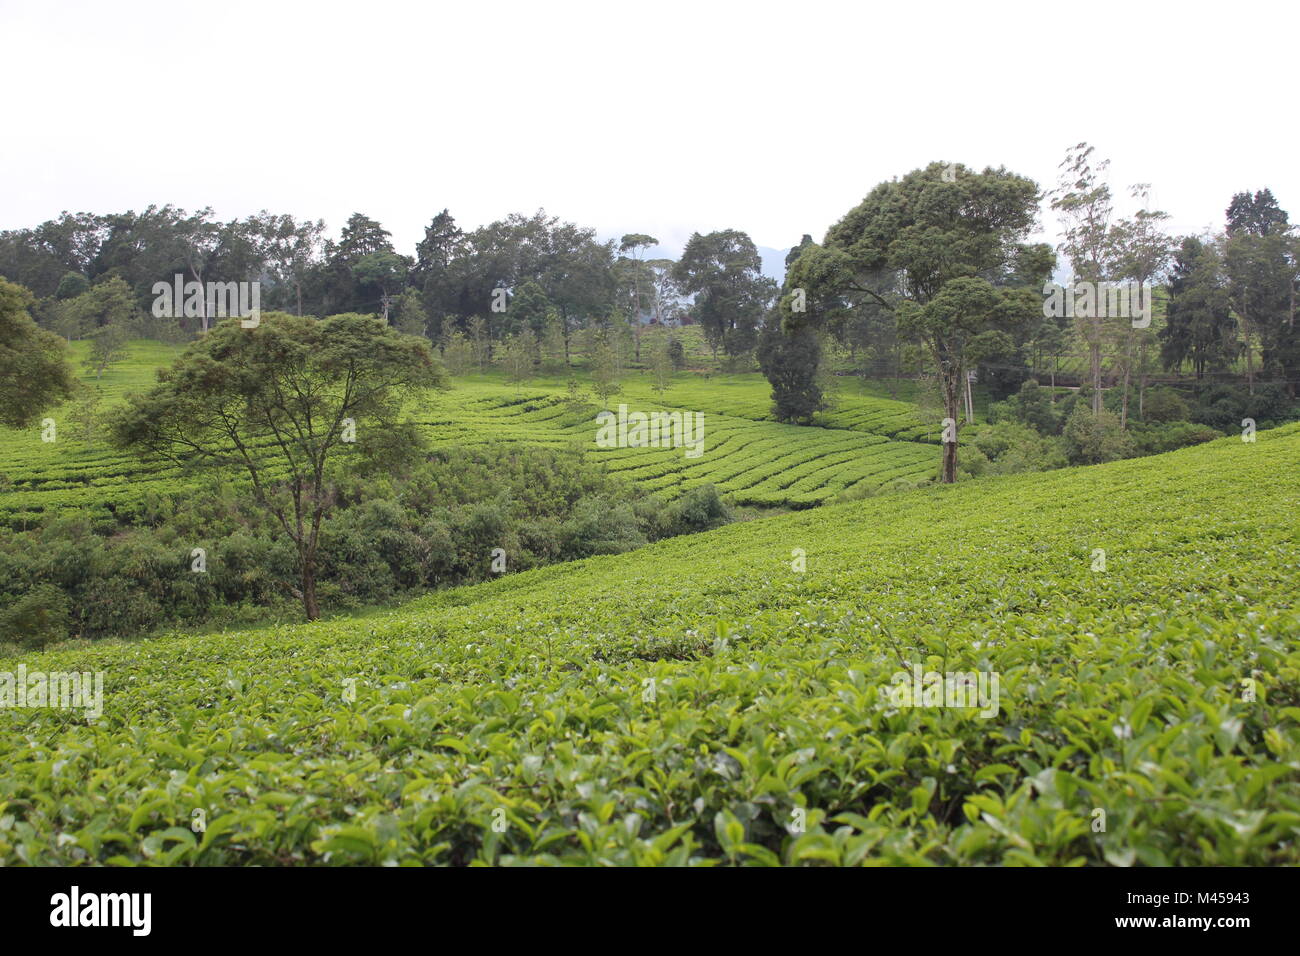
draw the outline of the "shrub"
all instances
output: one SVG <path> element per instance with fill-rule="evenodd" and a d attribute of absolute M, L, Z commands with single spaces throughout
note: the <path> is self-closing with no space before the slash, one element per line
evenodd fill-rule
<path fill-rule="evenodd" d="M 0 610 L 0 633 L 7 639 L 28 647 L 38 647 L 68 637 L 69 603 L 67 596 L 53 584 L 43 583 L 21 596 L 6 610 Z"/>
<path fill-rule="evenodd" d="M 389 601 L 427 589 L 483 580 L 491 575 L 493 549 L 505 549 L 509 571 L 636 548 L 654 539 L 716 527 L 731 520 L 731 512 L 713 486 L 695 488 L 671 505 L 615 478 L 575 453 L 518 445 L 485 449 L 444 448 L 407 474 L 353 474 L 340 483 L 338 509 L 323 527 L 317 568 L 321 607 L 336 610 Z M 87 513 L 64 513 L 36 531 L 11 535 L 0 543 L 0 631 L 38 645 L 70 636 L 138 635 L 168 624 L 198 622 L 258 608 L 280 612 L 290 606 L 298 580 L 295 549 L 269 516 L 252 507 L 241 489 L 221 485 L 188 498 L 149 497 L 130 515 L 135 527 L 109 520 L 100 528 Z M 195 546 L 206 550 L 206 573 L 192 572 L 190 555 Z"/>
<path fill-rule="evenodd" d="M 1137 452 L 1132 439 L 1122 427 L 1114 414 L 1104 409 L 1096 416 L 1086 405 L 1078 404 L 1071 413 L 1063 431 L 1063 436 L 1067 458 L 1071 464 L 1095 464 L 1130 457 Z"/>
<path fill-rule="evenodd" d="M 1207 425 L 1182 421 L 1159 424 L 1134 424 L 1131 431 L 1138 454 L 1143 455 L 1162 453 L 1197 444 L 1223 437 L 1223 433 Z"/>
<path fill-rule="evenodd" d="M 1050 390 L 1040 386 L 1036 380 L 1030 379 L 1022 384 L 1018 392 L 1006 400 L 993 405 L 990 410 L 990 417 L 995 422 L 1013 422 L 1026 425 L 1045 435 L 1058 434 L 1062 426 L 1058 407 L 1052 404 Z"/>
<path fill-rule="evenodd" d="M 1185 422 L 1189 420 L 1190 408 L 1187 402 L 1177 390 L 1167 387 L 1154 387 L 1147 391 L 1143 400 L 1143 420 L 1147 422 L 1163 423 L 1170 422 Z"/>
<path fill-rule="evenodd" d="M 732 512 L 715 486 L 710 483 L 689 490 L 679 499 L 667 508 L 667 536 L 699 532 L 718 527 L 732 521 Z"/>
<path fill-rule="evenodd" d="M 972 442 L 972 447 L 983 455 L 987 463 L 984 468 L 984 474 L 1008 474 L 1031 471 L 1044 471 L 1066 466 L 1068 462 L 1061 440 L 1039 432 L 1028 425 L 1009 422 L 1001 422 L 979 430 Z"/>

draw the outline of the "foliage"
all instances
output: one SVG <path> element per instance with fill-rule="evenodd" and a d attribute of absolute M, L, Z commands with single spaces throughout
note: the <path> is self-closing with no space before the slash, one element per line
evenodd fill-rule
<path fill-rule="evenodd" d="M 255 501 L 270 513 L 296 548 L 302 601 L 308 620 L 319 615 L 315 591 L 316 557 L 323 522 L 333 507 L 337 461 L 350 450 L 389 467 L 418 449 L 418 435 L 400 416 L 403 403 L 421 390 L 442 385 L 442 372 L 425 339 L 401 335 L 378 321 L 361 315 L 338 315 L 322 321 L 269 312 L 250 330 L 234 319 L 224 321 L 188 349 L 149 392 L 116 411 L 110 426 L 115 444 L 179 464 L 241 469 L 250 477 Z"/>
<path fill-rule="evenodd" d="M 28 312 L 34 301 L 29 291 L 0 277 L 0 425 L 21 429 L 32 423 L 50 406 L 73 393 L 74 377 L 65 357 L 65 344 L 58 336 L 37 327 Z"/>
<path fill-rule="evenodd" d="M 1132 438 L 1120 424 L 1118 417 L 1106 409 L 1095 412 L 1087 411 L 1082 404 L 1077 404 L 1066 421 L 1062 434 L 1068 459 L 1071 464 L 1097 464 L 1131 456 L 1137 452 Z"/>
<path fill-rule="evenodd" d="M 431 596 L 395 611 L 370 617 L 51 651 L 10 660 L 32 670 L 104 672 L 104 715 L 89 724 L 75 711 L 0 709 L 0 746 L 10 756 L 0 782 L 0 861 L 17 864 L 290 865 L 294 864 L 1169 865 L 1297 865 L 1300 674 L 1293 516 L 1300 429 L 1263 432 L 1254 446 L 1230 439 L 1156 458 L 921 490 L 754 522 Z M 986 720 L 969 708 L 896 707 L 883 691 L 910 667 L 1000 675 L 999 709 Z M 806 550 L 806 572 L 791 570 L 791 548 Z M 1107 571 L 1092 571 L 1095 548 L 1106 549 Z"/>

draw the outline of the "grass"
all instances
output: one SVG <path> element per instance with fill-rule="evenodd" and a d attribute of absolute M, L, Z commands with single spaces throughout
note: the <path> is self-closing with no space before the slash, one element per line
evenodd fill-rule
<path fill-rule="evenodd" d="M 34 670 L 104 672 L 104 713 L 91 724 L 75 711 L 0 709 L 0 862 L 243 864 L 341 863 L 740 864 L 1300 864 L 1300 616 L 1297 612 L 1300 425 L 1260 433 L 1254 445 L 1231 438 L 1165 455 L 1087 468 L 981 480 L 794 513 L 446 592 L 361 619 L 73 647 L 8 661 Z M 918 706 L 885 691 L 909 668 L 999 676 L 1000 704 L 987 720 L 970 708 Z"/>

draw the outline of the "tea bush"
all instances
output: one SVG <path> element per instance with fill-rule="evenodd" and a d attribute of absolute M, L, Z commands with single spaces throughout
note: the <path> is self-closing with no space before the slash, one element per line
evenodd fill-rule
<path fill-rule="evenodd" d="M 389 612 L 360 618 L 64 648 L 9 659 L 7 669 L 104 672 L 103 716 L 47 709 L 0 709 L 0 862 L 43 864 L 804 864 L 1294 865 L 1300 862 L 1300 563 L 1295 516 L 1300 493 L 1300 425 L 1147 458 L 917 490 L 763 519 L 434 594 Z M 910 667 L 1000 676 L 1000 704 L 989 718 L 963 707 L 910 706 L 884 691 Z"/>

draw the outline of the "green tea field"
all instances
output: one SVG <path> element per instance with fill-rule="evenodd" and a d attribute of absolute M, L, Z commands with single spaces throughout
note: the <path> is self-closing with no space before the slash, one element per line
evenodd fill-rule
<path fill-rule="evenodd" d="M 669 498 L 703 483 L 713 483 L 739 505 L 800 508 L 822 503 L 847 490 L 933 477 L 938 462 L 937 429 L 919 425 L 913 404 L 884 397 L 852 381 L 824 428 L 803 428 L 770 421 L 770 390 L 761 375 L 678 374 L 665 394 L 655 394 L 645 373 L 629 372 L 611 406 L 624 403 L 639 411 L 682 410 L 704 413 L 703 453 L 693 459 L 674 448 L 597 448 L 595 417 L 600 408 L 589 395 L 576 404 L 569 403 L 563 378 L 543 379 L 514 386 L 495 374 L 457 378 L 449 391 L 438 393 L 414 413 L 434 445 L 510 442 L 580 447 L 589 457 Z M 66 508 L 110 510 L 122 516 L 138 512 L 154 496 L 182 493 L 188 479 L 176 468 L 115 451 L 98 435 L 87 441 L 65 407 L 50 413 L 56 424 L 54 441 L 43 441 L 40 426 L 20 432 L 0 427 L 0 470 L 6 492 L 0 500 L 0 522 L 13 527 L 28 527 L 46 514 Z M 101 385 L 105 408 L 152 384 L 154 370 L 175 358 L 182 348 L 146 340 L 133 343 L 127 360 L 107 371 L 100 382 L 83 374 L 86 385 Z M 74 357 L 85 352 L 85 343 L 73 343 Z"/>
<path fill-rule="evenodd" d="M 36 709 L 0 711 L 0 861 L 7 863 L 292 864 L 296 863 L 711 864 L 1300 864 L 1300 545 L 1295 514 L 1300 503 L 1300 425 L 1157 456 L 1086 468 L 989 479 L 788 514 L 437 594 L 370 618 L 64 648 L 11 661 L 30 670 L 104 672 L 102 716 Z M 991 708 L 937 706 L 906 688 L 913 670 L 996 676 Z"/>

